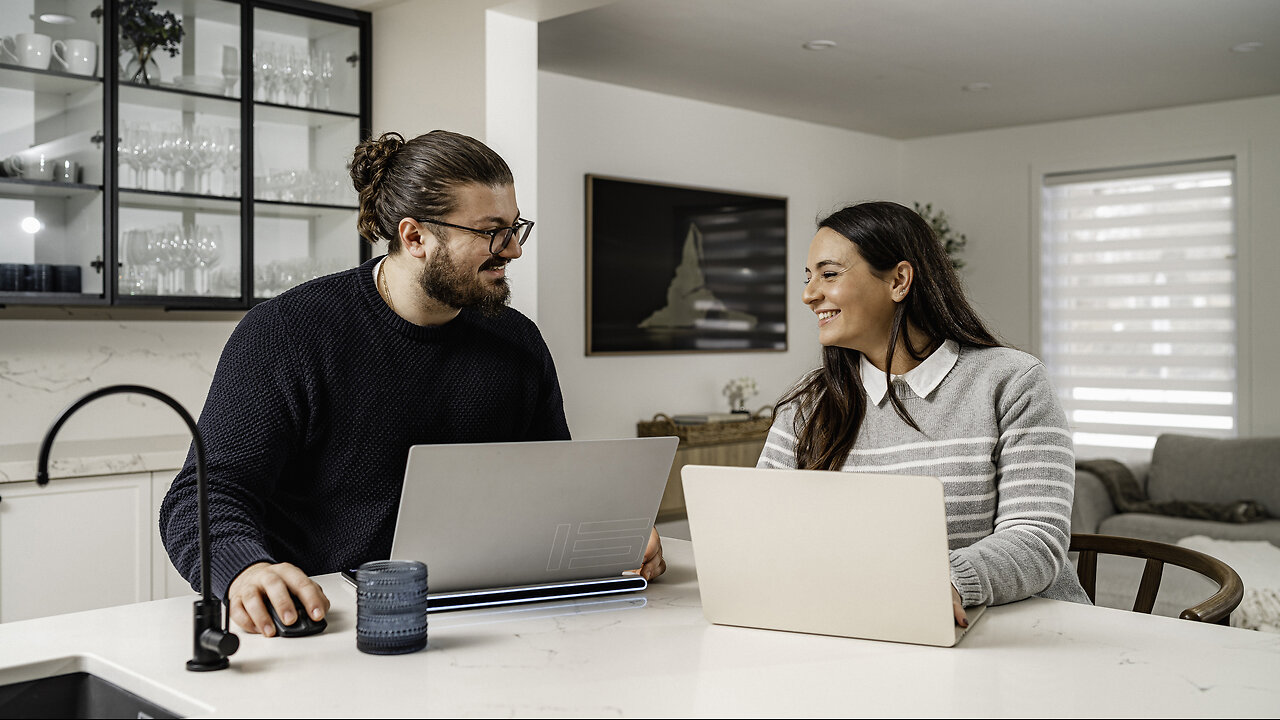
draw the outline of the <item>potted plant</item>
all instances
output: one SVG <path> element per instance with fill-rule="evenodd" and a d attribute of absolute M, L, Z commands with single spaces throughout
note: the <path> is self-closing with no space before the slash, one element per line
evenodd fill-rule
<path fill-rule="evenodd" d="M 968 239 L 964 234 L 955 232 L 951 227 L 945 212 L 941 210 L 934 212 L 931 203 L 923 205 L 917 202 L 914 205 L 914 210 L 928 223 L 941 243 L 954 269 L 959 270 L 965 266 L 965 261 L 958 256 L 964 249 Z"/>
<path fill-rule="evenodd" d="M 729 400 L 731 413 L 750 414 L 745 405 L 746 400 L 758 394 L 756 382 L 753 378 L 745 376 L 731 379 L 721 391 Z"/>
<path fill-rule="evenodd" d="M 149 85 L 160 81 L 159 69 L 154 57 L 155 52 L 164 50 L 173 58 L 180 52 L 184 31 L 181 20 L 170 11 L 160 12 L 155 10 L 156 0 L 120 0 L 118 7 L 122 46 L 132 52 L 122 78 L 127 82 Z"/>

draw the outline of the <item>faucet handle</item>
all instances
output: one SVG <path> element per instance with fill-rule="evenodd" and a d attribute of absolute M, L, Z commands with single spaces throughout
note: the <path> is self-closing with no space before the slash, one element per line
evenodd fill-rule
<path fill-rule="evenodd" d="M 232 633 L 213 628 L 204 629 L 200 637 L 200 645 L 205 649 L 216 653 L 221 657 L 227 657 L 235 653 L 239 647 L 239 637 Z"/>

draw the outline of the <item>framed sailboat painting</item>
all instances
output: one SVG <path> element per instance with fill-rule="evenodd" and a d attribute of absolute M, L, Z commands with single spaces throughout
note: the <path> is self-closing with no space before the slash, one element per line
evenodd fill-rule
<path fill-rule="evenodd" d="M 787 198 L 645 182 L 587 174 L 586 179 L 586 355 L 786 350 L 786 238 Z"/>

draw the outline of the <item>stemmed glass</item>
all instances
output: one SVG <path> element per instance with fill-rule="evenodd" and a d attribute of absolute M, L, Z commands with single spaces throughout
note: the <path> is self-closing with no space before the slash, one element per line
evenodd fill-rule
<path fill-rule="evenodd" d="M 180 189 L 180 183 L 181 179 L 178 173 L 185 164 L 185 154 L 182 147 L 182 129 L 171 126 L 158 131 L 155 146 L 156 162 L 163 176 L 163 190 L 168 191 L 176 191 Z"/>
<path fill-rule="evenodd" d="M 319 74 L 323 89 L 323 99 L 324 109 L 330 109 L 331 102 L 330 89 L 331 84 L 334 74 L 334 68 L 332 60 L 332 54 L 328 51 L 321 51 Z"/>
<path fill-rule="evenodd" d="M 188 162 L 195 174 L 196 184 L 195 192 L 203 194 L 212 194 L 212 180 L 210 172 L 214 165 L 218 162 L 221 151 L 221 143 L 219 139 L 219 133 L 216 129 L 198 126 L 193 126 L 192 137 L 189 148 Z"/>
<path fill-rule="evenodd" d="M 222 241 L 221 228 L 216 225 L 198 225 L 193 252 L 195 263 L 195 287 L 197 294 L 206 295 L 211 292 L 210 274 L 220 261 L 222 250 L 221 245 Z"/>
<path fill-rule="evenodd" d="M 125 274 L 126 286 L 121 290 L 130 295 L 139 295 L 156 294 L 156 270 L 150 248 L 152 231 L 140 229 L 131 229 L 123 233 L 126 268 Z"/>
<path fill-rule="evenodd" d="M 238 128 L 227 128 L 218 158 L 218 166 L 222 172 L 223 180 L 222 195 L 238 197 L 240 193 L 240 156 L 241 152 L 240 137 L 240 132 Z"/>
<path fill-rule="evenodd" d="M 309 51 L 303 51 L 300 58 L 300 86 L 298 100 L 298 105 L 315 107 L 317 98 L 317 78 L 315 54 Z"/>
<path fill-rule="evenodd" d="M 161 295 L 177 295 L 183 293 L 179 267 L 182 262 L 182 253 L 183 231 L 181 225 L 172 223 L 166 225 L 157 233 L 151 246 L 153 256 L 160 272 L 160 286 L 159 291 Z"/>
<path fill-rule="evenodd" d="M 266 45 L 254 47 L 254 61 L 255 73 L 254 82 L 256 94 L 261 102 L 271 102 L 276 70 L 274 54 Z"/>
<path fill-rule="evenodd" d="M 146 190 L 146 175 L 152 149 L 151 145 L 152 141 L 150 127 L 145 123 L 127 123 L 125 127 L 122 136 L 120 151 L 122 162 L 133 171 L 133 187 Z"/>

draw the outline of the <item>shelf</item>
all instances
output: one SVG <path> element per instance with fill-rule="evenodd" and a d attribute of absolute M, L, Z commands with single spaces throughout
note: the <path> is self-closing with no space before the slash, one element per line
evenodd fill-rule
<path fill-rule="evenodd" d="M 67 304 L 84 305 L 105 304 L 101 294 L 91 293 L 70 293 L 25 291 L 11 292 L 0 292 L 0 306 L 10 304 L 33 305 L 63 305 Z"/>
<path fill-rule="evenodd" d="M 214 115 L 238 120 L 240 116 L 241 104 L 239 99 L 218 95 L 203 93 L 176 87 L 142 85 L 121 83 L 119 87 L 119 102 L 123 105 L 133 105 L 153 108 Z"/>
<path fill-rule="evenodd" d="M 340 216 L 351 213 L 358 212 L 359 208 L 355 206 L 297 203 L 254 199 L 255 211 L 255 216 L 303 219 Z"/>
<path fill-rule="evenodd" d="M 0 177 L 0 197 L 13 198 L 40 198 L 57 197 L 66 198 L 103 191 L 102 186 L 86 184 L 36 180 L 17 178 Z"/>
<path fill-rule="evenodd" d="M 224 197 L 189 193 L 157 191 L 120 188 L 119 193 L 119 204 L 124 207 L 161 210 L 196 210 L 204 212 L 215 212 L 231 214 L 239 214 L 241 210 L 241 201 L 239 197 Z"/>
<path fill-rule="evenodd" d="M 259 102 L 255 102 L 255 122 L 265 122 L 290 125 L 303 125 L 315 128 L 332 125 L 338 122 L 358 122 L 359 114 L 344 112 Z"/>
<path fill-rule="evenodd" d="M 0 88 L 30 91 L 42 94 L 56 94 L 65 95 L 83 91 L 102 86 L 102 78 L 94 76 L 84 76 L 50 70 L 41 70 L 0 63 Z"/>

